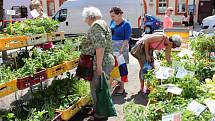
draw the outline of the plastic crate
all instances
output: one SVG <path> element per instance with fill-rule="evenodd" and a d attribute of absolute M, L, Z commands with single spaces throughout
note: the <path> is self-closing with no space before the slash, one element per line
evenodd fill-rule
<path fill-rule="evenodd" d="M 70 119 L 82 109 L 80 108 L 79 107 L 78 103 L 80 103 L 81 99 L 79 99 L 76 103 L 69 107 L 68 109 L 62 110 L 57 109 L 56 112 L 62 113 L 61 114 L 61 119 L 64 120 L 69 120 Z"/>
<path fill-rule="evenodd" d="M 27 46 L 27 36 L 18 36 L 14 37 L 10 37 L 0 38 L 0 51 L 14 49 L 23 47 Z"/>
<path fill-rule="evenodd" d="M 76 67 L 77 67 L 79 61 L 78 57 L 77 59 L 74 59 L 70 61 L 67 61 L 65 62 L 66 66 L 66 70 L 70 70 Z"/>
<path fill-rule="evenodd" d="M 38 71 L 35 75 L 34 73 L 33 77 L 31 76 L 27 76 L 23 78 L 17 78 L 17 88 L 20 90 L 22 90 L 37 84 L 42 81 L 45 81 L 47 79 L 46 70 L 44 69 L 40 71 Z"/>
<path fill-rule="evenodd" d="M 180 36 L 185 40 L 188 40 L 189 38 L 189 32 L 165 32 L 166 35 L 170 37 L 171 36 L 175 34 L 179 35 Z"/>
<path fill-rule="evenodd" d="M 17 80 L 13 80 L 8 82 L 2 83 L 0 85 L 0 97 L 3 97 L 12 93 L 18 90 L 17 87 Z"/>
<path fill-rule="evenodd" d="M 55 66 L 51 68 L 48 68 L 46 71 L 47 76 L 48 80 L 50 78 L 52 78 L 59 75 L 64 73 L 65 71 L 66 73 L 66 64 L 64 64 L 66 63 Z"/>
<path fill-rule="evenodd" d="M 183 42 L 187 42 L 189 39 L 189 29 L 185 28 L 168 28 L 170 29 L 165 29 L 164 32 L 166 35 L 170 37 L 171 36 L 175 34 L 176 34 L 182 37 L 183 38 Z"/>
<path fill-rule="evenodd" d="M 53 32 L 48 36 L 50 37 L 49 40 L 54 41 L 60 41 L 65 39 L 64 32 Z"/>
<path fill-rule="evenodd" d="M 78 103 L 79 104 L 77 104 L 79 108 L 81 108 L 87 105 L 90 101 L 90 97 L 85 96 L 87 97 L 82 97 Z"/>
<path fill-rule="evenodd" d="M 27 44 L 29 46 L 33 45 L 37 45 L 42 44 L 48 42 L 48 39 L 47 34 L 39 34 L 37 35 L 33 35 L 28 37 Z"/>

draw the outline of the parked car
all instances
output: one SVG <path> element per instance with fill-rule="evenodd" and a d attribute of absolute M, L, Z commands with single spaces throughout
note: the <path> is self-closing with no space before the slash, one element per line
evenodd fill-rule
<path fill-rule="evenodd" d="M 160 29 L 161 27 L 161 21 L 153 16 L 149 15 L 146 15 L 146 23 L 145 21 L 144 26 L 142 23 L 143 30 L 144 30 L 146 34 L 150 34 L 154 32 L 154 30 Z"/>
<path fill-rule="evenodd" d="M 210 16 L 203 19 L 201 26 L 201 32 L 206 33 L 210 33 L 215 31 L 215 15 L 211 16 Z"/>

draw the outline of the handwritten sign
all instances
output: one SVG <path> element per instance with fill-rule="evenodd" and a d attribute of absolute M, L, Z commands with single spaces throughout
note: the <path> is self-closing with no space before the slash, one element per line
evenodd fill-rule
<path fill-rule="evenodd" d="M 171 114 L 162 116 L 162 121 L 182 121 L 181 116 L 181 114 L 179 113 L 175 113 Z"/>
<path fill-rule="evenodd" d="M 168 79 L 170 77 L 174 76 L 174 69 L 167 67 L 161 67 L 158 69 L 159 70 L 155 72 L 156 78 L 159 79 Z"/>
<path fill-rule="evenodd" d="M 180 88 L 175 86 L 170 86 L 169 88 L 168 86 L 167 92 L 169 92 L 173 94 L 180 95 L 183 89 Z"/>
<path fill-rule="evenodd" d="M 30 11 L 31 14 L 33 18 L 36 18 L 40 16 L 40 15 L 35 8 L 34 10 Z"/>
<path fill-rule="evenodd" d="M 189 104 L 187 109 L 192 112 L 197 116 L 199 116 L 206 108 L 207 107 L 203 105 L 194 100 Z"/>
<path fill-rule="evenodd" d="M 14 10 L 7 10 L 7 15 L 16 15 L 16 11 Z"/>
<path fill-rule="evenodd" d="M 215 100 L 209 100 L 205 101 L 206 104 L 212 114 L 215 114 Z"/>

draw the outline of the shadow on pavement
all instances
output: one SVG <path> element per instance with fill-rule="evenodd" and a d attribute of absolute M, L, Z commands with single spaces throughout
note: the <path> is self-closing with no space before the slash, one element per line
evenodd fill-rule
<path fill-rule="evenodd" d="M 90 111 L 90 107 L 92 106 L 87 106 L 85 107 L 73 117 L 68 121 L 87 121 L 89 117 L 90 116 L 86 114 Z"/>
<path fill-rule="evenodd" d="M 118 96 L 112 95 L 112 99 L 114 104 L 123 104 L 127 101 L 126 100 L 124 95 Z"/>
<path fill-rule="evenodd" d="M 146 106 L 148 101 L 147 100 L 147 95 L 139 92 L 138 94 L 133 95 L 125 101 L 129 102 L 133 100 L 135 102 L 133 103 L 144 105 Z"/>

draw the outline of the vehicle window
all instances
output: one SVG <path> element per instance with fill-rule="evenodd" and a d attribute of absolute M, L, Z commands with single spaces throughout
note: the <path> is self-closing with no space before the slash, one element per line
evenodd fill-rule
<path fill-rule="evenodd" d="M 151 17 L 147 16 L 146 19 L 147 21 L 151 21 L 152 20 Z"/>
<path fill-rule="evenodd" d="M 60 22 L 64 22 L 66 20 L 67 16 L 67 9 L 63 9 L 59 10 L 53 18 L 55 20 L 59 21 Z"/>
<path fill-rule="evenodd" d="M 58 20 L 60 15 L 60 11 L 59 10 L 53 18 L 54 20 Z"/>
<path fill-rule="evenodd" d="M 60 15 L 60 20 L 61 18 L 60 22 L 64 22 L 66 20 L 67 16 L 67 9 L 62 9 Z"/>

